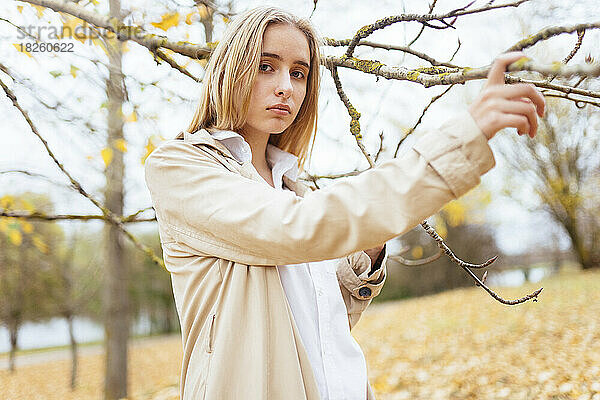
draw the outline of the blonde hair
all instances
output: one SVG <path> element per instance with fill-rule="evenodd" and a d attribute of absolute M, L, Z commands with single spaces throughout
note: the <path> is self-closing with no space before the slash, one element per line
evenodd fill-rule
<path fill-rule="evenodd" d="M 320 59 L 319 48 L 321 41 L 311 23 L 280 9 L 272 7 L 259 7 L 247 11 L 237 16 L 229 25 L 210 58 L 202 84 L 202 92 L 196 112 L 187 130 L 192 133 L 201 129 L 210 129 L 229 130 L 239 132 L 246 121 L 252 87 L 258 72 L 263 44 L 263 36 L 266 29 L 270 24 L 289 24 L 299 29 L 307 37 L 310 53 L 310 69 L 307 80 L 307 88 L 304 100 L 294 121 L 283 133 L 270 135 L 269 143 L 298 157 L 298 167 L 302 173 L 306 159 L 310 157 L 314 143 L 314 135 L 316 131 L 318 110 L 318 95 L 320 83 Z"/>

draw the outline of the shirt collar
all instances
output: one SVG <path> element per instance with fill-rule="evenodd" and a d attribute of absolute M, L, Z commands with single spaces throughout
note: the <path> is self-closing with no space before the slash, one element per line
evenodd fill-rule
<path fill-rule="evenodd" d="M 275 182 L 281 182 L 282 176 L 285 176 L 295 182 L 297 178 L 299 170 L 297 161 L 298 157 L 269 143 L 268 142 L 266 152 L 266 160 L 272 170 L 273 176 Z M 217 130 L 212 132 L 207 131 L 211 136 L 225 146 L 231 153 L 235 159 L 242 163 L 246 163 L 252 161 L 252 154 L 250 146 L 241 135 L 235 132 L 226 130 Z M 184 132 L 184 141 L 193 142 L 195 134 Z"/>

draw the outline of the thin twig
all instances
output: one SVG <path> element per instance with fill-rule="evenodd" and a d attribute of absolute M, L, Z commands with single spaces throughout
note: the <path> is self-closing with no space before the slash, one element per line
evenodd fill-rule
<path fill-rule="evenodd" d="M 173 68 L 197 82 L 201 82 L 202 80 L 192 75 L 187 69 L 182 66 L 181 66 L 163 51 L 157 48 L 155 52 L 156 56 L 166 62 Z"/>
<path fill-rule="evenodd" d="M 513 305 L 519 304 L 531 299 L 537 302 L 537 297 L 543 289 L 543 287 L 519 299 L 513 300 L 507 300 L 501 297 L 484 284 L 471 270 L 471 268 L 483 268 L 488 266 L 496 260 L 498 256 L 495 256 L 482 264 L 472 264 L 464 262 L 457 257 L 453 253 L 443 240 L 427 222 L 423 221 L 421 225 L 430 236 L 435 240 L 438 245 L 450 259 L 466 271 L 475 281 L 477 285 L 481 287 L 496 300 L 504 304 Z"/>
<path fill-rule="evenodd" d="M 600 29 L 600 20 L 599 22 L 576 24 L 577 25 L 559 26 L 555 26 L 546 28 L 533 35 L 521 40 L 506 50 L 507 52 L 512 51 L 519 51 L 530 47 L 541 41 L 546 40 L 554 36 L 569 33 L 584 31 L 588 29 Z"/>
<path fill-rule="evenodd" d="M 451 85 L 444 91 L 438 95 L 433 97 L 429 103 L 423 110 L 419 118 L 415 124 L 406 134 L 399 142 L 394 153 L 394 158 L 397 157 L 398 152 L 402 144 L 409 135 L 413 133 L 421 122 L 425 114 L 431 106 L 431 105 L 450 91 L 455 85 Z"/>
<path fill-rule="evenodd" d="M 429 257 L 415 260 L 408 259 L 403 257 L 402 254 L 404 254 L 410 250 L 410 246 L 400 250 L 399 255 L 388 256 L 392 259 L 406 266 L 421 266 L 435 261 L 441 257 L 444 252 L 439 248 L 437 253 Z"/>
<path fill-rule="evenodd" d="M 342 87 L 337 71 L 337 67 L 333 67 L 329 68 L 336 87 L 337 92 L 340 98 L 347 109 L 351 118 L 350 127 L 350 131 L 354 137 L 359 148 L 367 160 L 371 168 L 375 166 L 370 156 L 366 150 L 362 141 L 362 135 L 360 131 L 360 126 L 359 119 L 361 115 L 353 106 L 350 102 Z"/>
<path fill-rule="evenodd" d="M 438 21 L 444 23 L 448 26 L 451 24 L 445 23 L 445 19 L 448 19 L 460 16 L 485 12 L 500 8 L 512 7 L 516 7 L 530 0 L 519 0 L 514 2 L 500 5 L 488 5 L 478 8 L 469 10 L 465 9 L 454 10 L 445 14 L 428 14 L 424 15 L 412 14 L 404 14 L 386 17 L 377 21 L 373 24 L 367 25 L 358 30 L 351 41 L 344 56 L 348 58 L 352 57 L 355 48 L 360 40 L 370 35 L 374 32 L 396 23 L 401 22 L 418 22 L 422 24 L 426 24 L 430 21 Z M 428 26 L 439 28 L 431 25 Z"/>
<path fill-rule="evenodd" d="M 425 25 L 421 25 L 420 31 L 418 33 L 413 40 L 409 42 L 408 46 L 412 46 L 420 37 L 424 31 L 425 27 Z M 434 8 L 435 8 L 437 1 L 438 0 L 432 0 L 434 1 L 430 4 L 428 14 L 432 14 Z"/>
<path fill-rule="evenodd" d="M 67 220 L 89 221 L 96 220 L 106 220 L 106 216 L 102 215 L 83 215 L 61 214 L 45 214 L 38 211 L 28 212 L 30 211 L 13 210 L 4 210 L 0 209 L 0 217 L 16 218 L 32 220 L 48 221 Z M 149 222 L 156 221 L 156 217 L 148 218 L 136 218 L 132 215 L 124 217 L 119 217 L 119 220 L 123 223 L 128 223 Z"/>
<path fill-rule="evenodd" d="M 426 54 L 413 49 L 408 46 L 391 45 L 369 41 L 361 40 L 358 44 L 358 46 L 366 46 L 374 48 L 378 48 L 388 50 L 400 51 L 414 56 L 424 60 L 435 66 L 444 66 L 452 68 L 459 68 L 459 67 L 449 62 L 441 62 Z M 334 40 L 336 39 L 325 38 L 324 41 L 325 45 L 335 47 L 346 46 L 350 43 L 351 39 Z"/>

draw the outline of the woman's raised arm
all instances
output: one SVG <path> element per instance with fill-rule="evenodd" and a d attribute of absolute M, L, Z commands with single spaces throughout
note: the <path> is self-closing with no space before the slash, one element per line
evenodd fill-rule
<path fill-rule="evenodd" d="M 479 183 L 481 175 L 494 166 L 494 159 L 486 139 L 468 112 L 464 112 L 445 123 L 439 130 L 424 135 L 403 158 L 389 160 L 359 175 L 342 179 L 320 190 L 307 192 L 304 198 L 296 196 L 293 192 L 277 190 L 261 182 L 252 180 L 226 169 L 205 151 L 188 143 L 174 140 L 159 147 L 146 161 L 146 177 L 162 232 L 167 230 L 171 240 L 177 241 L 193 253 L 211 255 L 249 265 L 283 265 L 343 257 L 354 252 L 375 247 L 407 231 L 437 211 L 447 202 L 460 196 Z"/>

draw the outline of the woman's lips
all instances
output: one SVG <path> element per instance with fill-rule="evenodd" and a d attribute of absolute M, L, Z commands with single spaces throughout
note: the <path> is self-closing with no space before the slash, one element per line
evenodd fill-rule
<path fill-rule="evenodd" d="M 278 108 L 270 108 L 267 110 L 276 113 L 274 114 L 281 115 L 289 115 L 290 113 L 289 111 L 284 109 Z"/>

